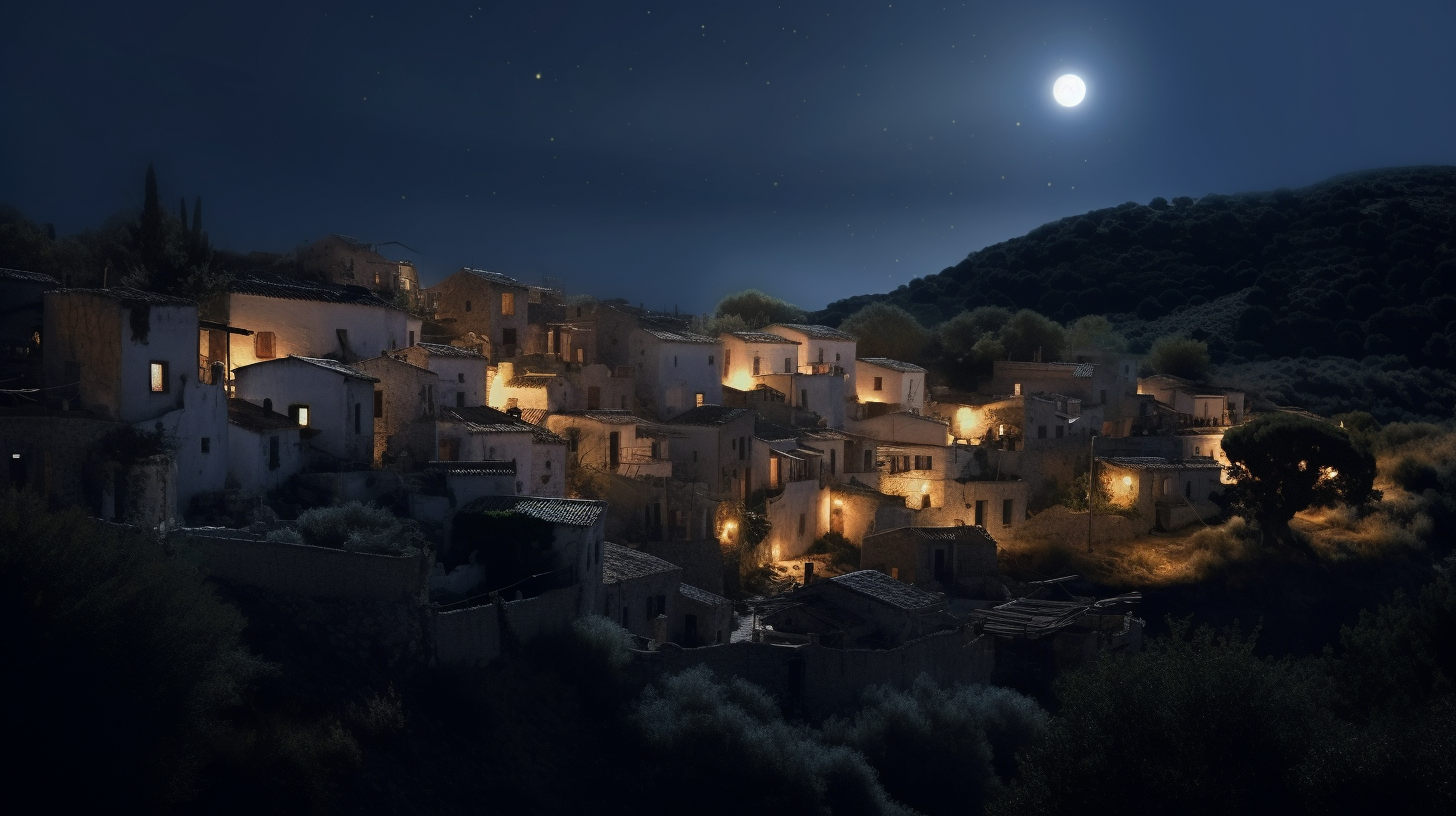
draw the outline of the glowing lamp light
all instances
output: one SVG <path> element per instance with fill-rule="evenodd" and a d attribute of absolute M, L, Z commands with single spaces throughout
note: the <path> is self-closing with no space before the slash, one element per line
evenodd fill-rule
<path fill-rule="evenodd" d="M 843 506 L 843 499 L 833 499 L 833 506 L 838 508 Z"/>
<path fill-rule="evenodd" d="M 923 482 L 921 486 L 921 494 L 928 494 L 930 491 L 930 486 L 928 482 Z"/>
<path fill-rule="evenodd" d="M 1126 487 L 1130 487 L 1132 484 L 1132 480 L 1130 476 L 1124 476 L 1122 479 L 1123 485 Z"/>
<path fill-rule="evenodd" d="M 12 459 L 19 459 L 21 458 L 21 454 L 17 453 L 13 453 L 12 455 Z"/>

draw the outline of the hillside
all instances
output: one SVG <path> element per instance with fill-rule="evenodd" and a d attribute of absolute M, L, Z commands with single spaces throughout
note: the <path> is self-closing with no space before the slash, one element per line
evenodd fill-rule
<path fill-rule="evenodd" d="M 1065 218 L 974 253 L 959 264 L 880 295 L 861 295 L 832 303 L 814 317 L 833 326 L 870 302 L 886 301 L 912 312 L 923 325 L 933 326 L 966 309 L 989 305 L 1031 309 L 1065 323 L 1085 314 L 1106 314 L 1138 351 L 1166 334 L 1186 333 L 1208 342 L 1214 362 L 1248 380 L 1260 381 L 1261 364 L 1285 358 L 1306 358 L 1306 369 L 1336 370 L 1333 381 L 1374 371 L 1413 371 L 1415 393 L 1396 394 L 1385 412 L 1390 417 L 1451 416 L 1450 371 L 1456 364 L 1456 167 L 1415 167 L 1369 171 L 1340 176 L 1303 189 L 1131 203 Z M 1281 398 L 1346 410 L 1359 407 L 1360 394 L 1318 393 L 1280 381 Z"/>

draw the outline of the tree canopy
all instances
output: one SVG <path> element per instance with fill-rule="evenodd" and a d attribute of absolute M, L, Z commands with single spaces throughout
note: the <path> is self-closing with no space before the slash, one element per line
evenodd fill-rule
<path fill-rule="evenodd" d="M 1380 497 L 1373 488 L 1376 466 L 1373 454 L 1353 442 L 1346 431 L 1334 424 L 1293 413 L 1277 412 L 1265 414 L 1226 431 L 1221 445 L 1231 464 L 1235 483 L 1231 490 L 1234 510 L 1257 523 L 1265 543 L 1295 543 L 1289 523 L 1296 513 L 1307 508 L 1343 503 L 1359 507 Z"/>
<path fill-rule="evenodd" d="M 783 300 L 754 289 L 750 289 L 729 295 L 719 302 L 714 311 L 714 316 L 721 319 L 731 316 L 736 316 L 741 319 L 748 329 L 755 330 L 774 323 L 800 323 L 805 321 L 806 313 L 796 306 Z"/>
<path fill-rule="evenodd" d="M 882 357 L 909 362 L 918 362 L 930 341 L 930 332 L 924 327 L 908 312 L 896 306 L 884 303 L 876 303 L 868 306 L 846 319 L 840 326 L 841 330 L 855 336 L 857 340 L 857 354 L 862 357 Z"/>
<path fill-rule="evenodd" d="M 1171 336 L 1161 338 L 1153 344 L 1148 356 L 1148 363 L 1155 372 L 1201 382 L 1207 374 L 1210 364 L 1210 357 L 1206 343 L 1181 336 Z"/>

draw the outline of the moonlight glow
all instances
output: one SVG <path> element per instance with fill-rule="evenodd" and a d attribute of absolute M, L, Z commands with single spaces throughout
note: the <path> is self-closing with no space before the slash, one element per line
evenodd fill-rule
<path fill-rule="evenodd" d="M 1086 85 L 1081 78 L 1073 74 L 1067 74 L 1058 78 L 1053 85 L 1053 96 L 1058 103 L 1065 107 L 1074 107 L 1082 102 L 1086 93 Z"/>

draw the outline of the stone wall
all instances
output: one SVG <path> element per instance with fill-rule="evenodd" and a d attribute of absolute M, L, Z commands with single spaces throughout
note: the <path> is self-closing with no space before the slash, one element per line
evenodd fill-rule
<path fill-rule="evenodd" d="M 96 445 L 106 434 L 119 427 L 118 423 L 77 415 L 53 414 L 40 416 L 0 415 L 0 454 L 9 466 L 0 470 L 0 484 L 23 488 L 47 497 L 54 506 L 81 506 L 99 514 L 103 485 L 94 468 L 87 466 Z M 19 460 L 11 458 L 16 454 L 21 455 Z"/>
<path fill-rule="evenodd" d="M 639 550 L 683 568 L 682 581 L 689 584 L 720 595 L 724 593 L 724 574 L 725 566 L 722 545 L 715 539 L 690 541 L 647 542 L 640 545 Z"/>
<path fill-rule="evenodd" d="M 1062 506 L 1054 506 L 1045 510 L 1011 530 L 1010 534 L 998 536 L 1008 540 L 1030 543 L 1085 543 L 1088 535 L 1088 521 L 1086 512 L 1074 512 Z M 1093 518 L 1093 544 L 1122 542 L 1137 537 L 1141 530 L 1151 525 L 1119 516 L 1098 513 Z"/>
<path fill-rule="evenodd" d="M 424 599 L 432 555 L 424 550 L 404 557 L 360 553 L 303 545 L 215 535 L 195 530 L 183 530 L 173 537 L 172 544 L 179 556 L 210 576 L 275 592 L 322 598 L 389 601 L 403 598 Z"/>
<path fill-rule="evenodd" d="M 873 650 L 833 649 L 813 643 L 798 646 L 745 642 L 687 650 L 668 645 L 653 652 L 634 652 L 633 674 L 644 683 L 662 675 L 704 665 L 721 675 L 739 677 L 764 688 L 788 710 L 816 721 L 855 710 L 866 686 L 887 684 L 899 688 L 908 688 L 922 672 L 941 684 L 988 682 L 995 664 L 992 638 L 975 634 L 969 626 L 912 640 L 895 649 Z"/>

